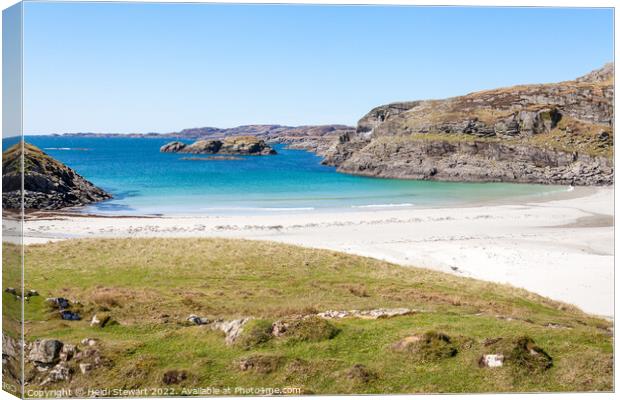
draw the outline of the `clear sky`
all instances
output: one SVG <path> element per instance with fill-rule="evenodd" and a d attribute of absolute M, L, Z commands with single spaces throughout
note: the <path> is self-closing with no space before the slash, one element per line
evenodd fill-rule
<path fill-rule="evenodd" d="M 491 8 L 438 8 L 369 6 L 233 5 L 115 3 L 28 3 L 24 6 L 24 133 L 101 132 L 168 132 L 198 126 L 230 127 L 244 124 L 273 123 L 292 125 L 336 123 L 353 124 L 372 107 L 394 101 L 448 97 L 478 90 L 523 83 L 551 82 L 572 79 L 613 60 L 613 11 L 609 9 Z"/>

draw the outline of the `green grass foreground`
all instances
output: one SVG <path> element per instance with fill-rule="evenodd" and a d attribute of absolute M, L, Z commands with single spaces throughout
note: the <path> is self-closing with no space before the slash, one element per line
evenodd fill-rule
<path fill-rule="evenodd" d="M 101 239 L 97 240 L 70 240 L 25 248 L 26 289 L 35 289 L 42 295 L 30 298 L 25 304 L 27 340 L 51 338 L 78 345 L 83 338 L 98 338 L 105 364 L 83 376 L 78 369 L 70 382 L 51 383 L 44 388 L 136 389 L 161 388 L 145 395 L 192 394 L 190 388 L 261 387 L 274 388 L 295 387 L 308 394 L 557 391 L 609 391 L 613 389 L 613 349 L 609 322 L 586 315 L 575 308 L 511 287 L 420 269 L 402 267 L 374 259 L 267 242 L 209 239 Z M 327 310 L 373 309 L 384 307 L 405 307 L 421 311 L 412 315 L 376 320 L 352 319 L 333 320 L 290 338 L 271 338 L 265 332 L 273 321 L 295 314 L 309 314 Z M 492 352 L 488 339 L 501 338 L 510 344 L 527 335 L 554 360 L 551 369 L 527 368 L 515 361 L 494 369 L 478 367 L 480 356 Z M 249 325 L 242 345 L 225 345 L 223 333 L 185 321 L 190 314 L 213 318 L 255 317 L 259 320 Z M 44 304 L 45 297 L 60 297 L 79 301 L 82 321 L 63 321 L 52 315 Z M 442 333 L 452 340 L 448 348 L 439 339 L 428 343 L 429 358 L 417 351 L 397 351 L 392 346 L 407 336 Z M 92 314 L 104 311 L 117 323 L 100 328 L 88 325 Z M 173 370 L 186 372 L 185 380 L 171 384 L 162 383 L 165 372 Z M 4 313 L 11 313 L 17 300 L 4 292 Z M 257 367 L 244 371 L 239 368 L 240 360 L 252 360 Z M 4 244 L 6 257 L 11 257 L 10 245 Z"/>

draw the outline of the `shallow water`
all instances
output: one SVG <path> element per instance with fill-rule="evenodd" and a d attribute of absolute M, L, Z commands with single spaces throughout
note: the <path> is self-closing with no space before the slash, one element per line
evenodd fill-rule
<path fill-rule="evenodd" d="M 237 160 L 181 160 L 188 155 L 159 152 L 159 147 L 172 139 L 132 138 L 99 138 L 44 136 L 30 136 L 25 139 L 77 171 L 82 176 L 114 195 L 114 199 L 80 209 L 84 211 L 105 214 L 173 214 L 177 215 L 208 214 L 238 214 L 279 213 L 289 211 L 309 212 L 324 210 L 366 210 L 405 207 L 439 207 L 523 198 L 537 198 L 568 189 L 558 186 L 493 183 L 457 183 L 384 179 L 354 176 L 337 173 L 334 168 L 321 165 L 319 157 L 306 151 L 285 149 L 282 145 L 275 145 L 278 156 L 250 156 Z M 14 139 L 3 139 L 3 149 L 15 143 Z"/>

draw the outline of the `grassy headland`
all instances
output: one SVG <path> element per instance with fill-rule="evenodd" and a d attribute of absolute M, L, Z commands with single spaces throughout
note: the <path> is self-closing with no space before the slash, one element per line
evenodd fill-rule
<path fill-rule="evenodd" d="M 184 387 L 300 387 L 303 393 L 382 393 L 613 390 L 611 323 L 589 316 L 574 308 L 519 289 L 420 269 L 406 268 L 369 258 L 266 242 L 208 239 L 100 239 L 73 240 L 26 247 L 26 289 L 36 289 L 41 296 L 30 297 L 25 306 L 27 340 L 56 339 L 79 346 L 83 338 L 95 338 L 104 363 L 86 374 L 75 371 L 71 380 L 49 384 L 44 388 L 167 388 L 167 392 L 154 395 L 181 394 Z M 327 321 L 312 317 L 298 324 L 290 336 L 274 337 L 269 334 L 271 323 L 293 315 L 306 315 L 329 310 L 375 309 L 385 307 L 404 307 L 417 311 L 412 314 L 383 319 L 346 318 Z M 190 313 L 211 319 L 256 318 L 246 326 L 238 343 L 227 345 L 221 332 L 187 322 Z M 45 304 L 45 297 L 64 297 L 80 303 L 75 306 L 83 318 L 80 322 L 60 320 Z M 533 367 L 524 349 L 532 346 L 525 336 L 552 358 L 552 366 Z M 478 364 L 482 355 L 501 352 L 507 356 L 502 368 L 481 368 Z M 93 328 L 89 323 L 93 314 L 108 315 L 117 323 Z M 16 299 L 4 292 L 4 313 L 11 313 Z M 408 347 L 411 337 L 422 340 Z M 33 367 L 26 366 L 27 373 L 36 374 Z M 29 389 L 39 388 L 34 380 Z"/>

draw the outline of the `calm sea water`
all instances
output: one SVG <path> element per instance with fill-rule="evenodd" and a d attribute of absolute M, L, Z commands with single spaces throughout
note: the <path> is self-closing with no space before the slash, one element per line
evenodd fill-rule
<path fill-rule="evenodd" d="M 114 199 L 83 208 L 85 212 L 120 214 L 190 214 L 273 213 L 291 211 L 378 209 L 394 207 L 436 207 L 528 197 L 534 198 L 567 190 L 567 187 L 495 183 L 454 183 L 384 179 L 361 177 L 337 173 L 334 168 L 321 165 L 320 158 L 309 152 L 287 149 L 277 145 L 278 156 L 245 157 L 241 160 L 211 161 L 196 161 L 182 160 L 183 154 L 159 153 L 159 148 L 171 139 L 121 138 L 96 138 L 32 136 L 25 139 L 72 168 L 87 179 L 114 195 Z M 4 139 L 3 149 L 15 143 L 17 139 Z"/>

